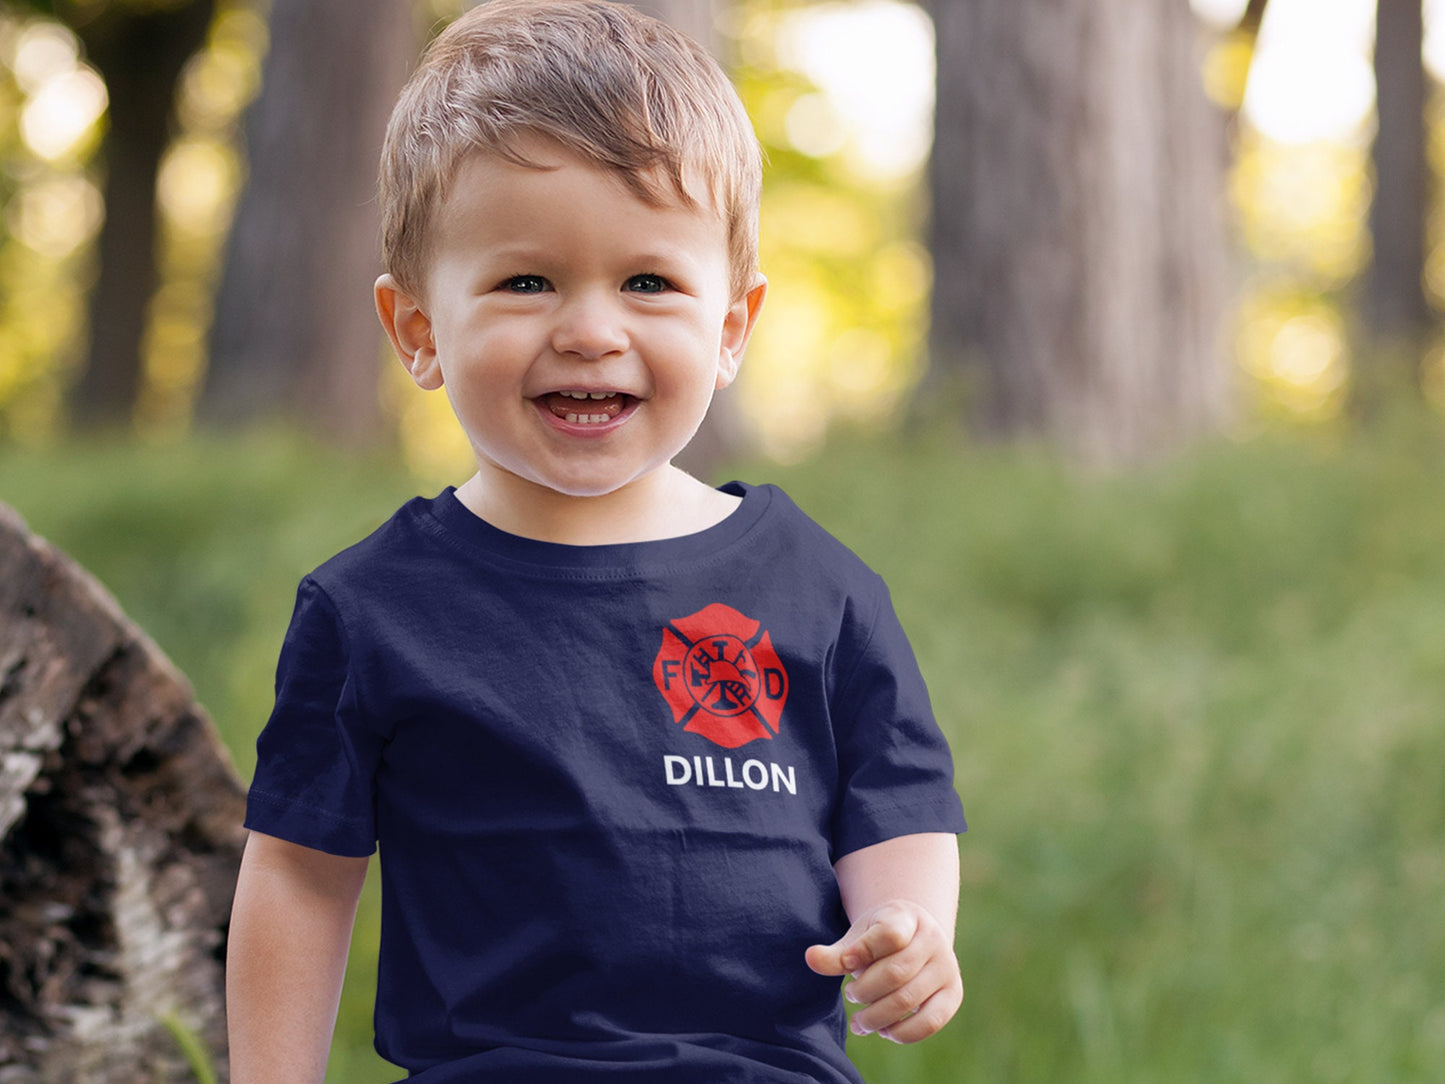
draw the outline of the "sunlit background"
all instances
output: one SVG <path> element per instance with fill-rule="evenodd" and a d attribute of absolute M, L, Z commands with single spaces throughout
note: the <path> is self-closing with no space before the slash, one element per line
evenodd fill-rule
<path fill-rule="evenodd" d="M 900 0 L 728 0 L 718 41 L 768 152 L 761 249 L 772 293 L 736 393 L 775 464 L 744 460 L 738 476 L 775 481 L 886 577 L 957 755 L 957 781 L 974 827 L 963 849 L 960 953 L 970 991 L 965 1013 L 940 1037 L 907 1049 L 865 1040 L 851 1046 L 868 1080 L 1241 1081 L 1445 1080 L 1445 929 L 1435 916 L 1445 892 L 1440 705 L 1445 682 L 1445 429 L 1437 415 L 1354 426 L 1352 394 L 1368 367 L 1358 313 L 1371 244 L 1374 0 L 1271 0 L 1256 42 L 1234 33 L 1246 0 L 1197 0 L 1199 79 L 1228 125 L 1232 286 L 1224 336 L 1244 399 L 1234 439 L 1121 474 L 1093 474 L 1023 449 L 999 456 L 920 424 L 918 440 L 846 438 L 895 420 L 925 370 L 931 276 L 924 183 L 933 109 L 932 25 L 920 6 Z M 259 89 L 268 33 L 261 1 L 220 0 L 208 42 L 182 76 L 176 132 L 159 177 L 163 278 L 151 304 L 136 441 L 70 441 L 66 397 L 79 372 L 103 209 L 98 147 L 106 126 L 106 89 L 69 29 L 0 3 L 0 497 L 99 576 L 188 676 L 248 776 L 298 575 L 361 535 L 407 495 L 462 478 L 468 462 L 442 396 L 419 395 L 395 364 L 385 394 L 407 458 L 338 452 L 281 430 L 190 441 L 225 237 L 247 174 L 239 128 Z M 330 1079 L 348 1084 L 396 1079 L 370 1050 L 379 912 L 374 893 L 361 910 Z M 1445 79 L 1445 0 L 1427 0 L 1425 54 L 1432 75 Z M 1433 304 L 1445 307 L 1445 248 L 1434 224 L 1426 276 Z M 1435 347 L 1422 384 L 1445 415 L 1445 347 Z M 1435 173 L 1445 169 L 1445 123 L 1432 104 L 1429 148 Z M 455 14 L 465 0 L 415 0 L 430 19 Z"/>
<path fill-rule="evenodd" d="M 892 417 L 924 368 L 930 267 L 921 234 L 926 208 L 920 184 L 929 148 L 933 86 L 932 25 L 920 6 L 895 0 L 814 3 L 748 0 L 733 7 L 722 41 L 771 160 L 763 214 L 762 256 L 773 290 L 738 391 L 766 452 L 789 459 L 816 445 L 831 425 L 874 423 Z M 1342 409 L 1351 375 L 1348 296 L 1368 260 L 1369 148 L 1373 125 L 1372 0 L 1272 0 L 1252 56 L 1227 33 L 1242 13 L 1244 0 L 1192 0 L 1201 21 L 1201 78 L 1216 103 L 1240 111 L 1229 194 L 1239 258 L 1230 342 L 1253 399 L 1250 419 L 1307 424 L 1328 421 Z M 106 108 L 106 88 L 66 27 L 0 10 L 0 409 L 0 432 L 19 442 L 46 442 L 61 431 L 64 392 L 78 362 L 94 241 L 103 213 L 93 157 Z M 157 193 L 163 221 L 162 285 L 153 300 L 138 428 L 142 436 L 161 440 L 185 434 L 198 388 L 219 253 L 246 169 L 238 145 L 239 120 L 258 87 L 267 26 L 252 4 L 223 2 L 207 47 L 192 60 L 182 80 L 178 136 L 165 161 Z M 394 405 L 411 452 L 420 463 L 462 456 L 440 427 L 405 416 L 444 405 L 398 395 Z M 1426 4 L 1428 68 L 1445 78 L 1445 0 Z M 1433 299 L 1445 299 L 1445 250 L 1435 246 L 1427 279 Z M 1445 409 L 1445 350 L 1437 350 L 1425 384 Z M 435 0 L 438 14 L 457 5 Z"/>

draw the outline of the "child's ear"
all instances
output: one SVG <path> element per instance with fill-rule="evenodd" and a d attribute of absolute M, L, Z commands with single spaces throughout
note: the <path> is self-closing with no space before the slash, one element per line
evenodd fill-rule
<path fill-rule="evenodd" d="M 400 286 L 390 274 L 384 274 L 375 281 L 374 294 L 378 315 L 398 357 L 417 385 L 426 390 L 435 390 L 443 385 L 443 375 L 438 360 L 432 324 L 418 299 Z"/>
<path fill-rule="evenodd" d="M 716 389 L 727 387 L 736 378 L 743 355 L 761 309 L 767 288 L 767 279 L 759 272 L 745 293 L 731 304 L 725 317 L 720 352 Z"/>

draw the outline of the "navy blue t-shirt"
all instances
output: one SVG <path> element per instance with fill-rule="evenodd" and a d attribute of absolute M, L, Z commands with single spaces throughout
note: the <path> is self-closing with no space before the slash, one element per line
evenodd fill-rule
<path fill-rule="evenodd" d="M 859 1082 L 844 1053 L 845 1019 L 838 980 L 813 974 L 803 959 L 808 945 L 835 941 L 849 927 L 831 865 L 844 854 L 902 834 L 965 830 L 949 752 L 883 582 L 775 488 L 729 485 L 742 504 L 718 526 L 679 539 L 583 548 L 529 540 L 499 531 L 471 513 L 452 492 L 409 502 L 384 526 L 304 579 L 278 667 L 276 707 L 260 739 L 246 827 L 337 855 L 381 854 L 383 912 L 375 1022 L 377 1051 L 427 1084 L 590 1080 Z"/>

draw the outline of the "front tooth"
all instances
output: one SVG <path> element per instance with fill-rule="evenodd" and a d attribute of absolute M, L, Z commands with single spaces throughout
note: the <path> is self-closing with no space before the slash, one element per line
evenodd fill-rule
<path fill-rule="evenodd" d="M 565 419 L 568 423 L 574 424 L 578 423 L 579 417 L 576 413 L 568 413 Z"/>
<path fill-rule="evenodd" d="M 607 392 L 594 392 L 590 394 L 590 398 L 594 400 L 598 400 L 610 398 L 613 393 Z"/>

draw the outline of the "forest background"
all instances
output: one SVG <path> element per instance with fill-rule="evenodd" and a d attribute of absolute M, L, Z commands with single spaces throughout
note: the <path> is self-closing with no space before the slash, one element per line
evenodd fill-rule
<path fill-rule="evenodd" d="M 970 996 L 954 1025 L 917 1049 L 856 1042 L 854 1055 L 873 1081 L 1424 1081 L 1445 1078 L 1445 935 L 1435 914 L 1445 889 L 1442 696 L 1445 692 L 1445 347 L 1437 319 L 1445 288 L 1435 182 L 1444 153 L 1435 80 L 1445 45 L 1413 0 L 1069 1 L 1044 12 L 1006 1 L 659 0 L 648 5 L 708 41 L 733 71 L 769 154 L 762 257 L 773 291 L 743 379 L 693 465 L 701 473 L 776 480 L 890 580 L 955 750 L 969 819 L 958 947 Z M 369 309 L 375 131 L 421 42 L 458 4 L 388 0 L 40 0 L 0 7 L 0 497 L 97 573 L 191 678 L 247 777 L 296 578 L 416 493 L 461 480 L 467 468 L 439 398 L 417 395 L 385 355 Z M 372 884 L 360 919 L 329 1080 L 363 1083 L 395 1076 L 368 1048 L 378 909 Z"/>

